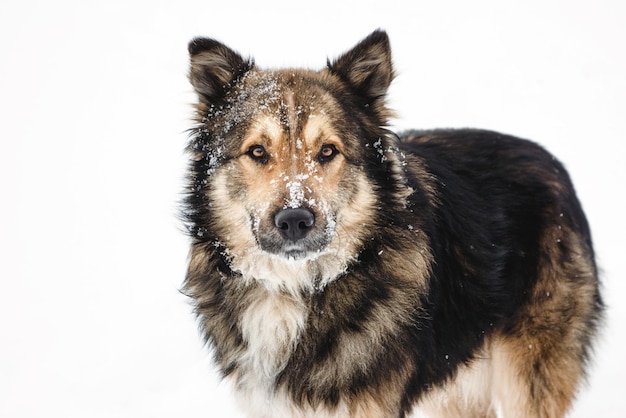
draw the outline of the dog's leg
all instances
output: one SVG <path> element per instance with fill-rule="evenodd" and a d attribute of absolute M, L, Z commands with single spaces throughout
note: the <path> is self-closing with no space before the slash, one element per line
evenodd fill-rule
<path fill-rule="evenodd" d="M 442 386 L 434 388 L 426 394 L 419 404 L 420 409 L 427 414 L 428 418 L 497 418 L 496 410 L 491 397 L 492 373 L 492 362 L 488 355 L 488 350 L 486 350 L 468 366 L 461 366 L 456 375 Z"/>
<path fill-rule="evenodd" d="M 589 346 L 599 319 L 599 299 L 597 295 L 595 271 L 589 255 L 575 235 L 566 236 L 568 246 L 545 246 L 545 257 L 539 268 L 539 278 L 525 305 L 521 310 L 513 326 L 500 337 L 495 337 L 492 352 L 494 372 L 493 377 L 494 395 L 502 406 L 502 418 L 563 418 L 571 406 L 585 374 L 584 370 L 589 354 Z"/>
<path fill-rule="evenodd" d="M 581 366 L 561 349 L 553 347 L 541 347 L 540 339 L 526 339 L 522 341 L 508 341 L 497 346 L 494 350 L 494 393 L 502 409 L 502 418 L 559 418 L 564 417 L 572 402 L 582 375 Z M 554 355 L 546 352 L 550 350 L 556 350 Z"/>

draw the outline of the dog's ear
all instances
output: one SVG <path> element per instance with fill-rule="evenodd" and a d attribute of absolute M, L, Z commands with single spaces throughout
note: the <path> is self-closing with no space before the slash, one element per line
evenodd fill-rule
<path fill-rule="evenodd" d="M 328 61 L 328 67 L 332 73 L 336 74 L 345 82 L 360 96 L 372 102 L 384 97 L 394 76 L 391 58 L 391 52 L 388 35 L 383 30 L 376 30 L 352 49 L 332 62 Z"/>
<path fill-rule="evenodd" d="M 219 102 L 238 79 L 253 67 L 253 61 L 249 59 L 244 59 L 237 53 L 216 40 L 205 38 L 196 38 L 190 42 L 188 48 L 191 63 L 189 77 L 190 81 L 201 100 L 209 104 L 213 104 Z"/>

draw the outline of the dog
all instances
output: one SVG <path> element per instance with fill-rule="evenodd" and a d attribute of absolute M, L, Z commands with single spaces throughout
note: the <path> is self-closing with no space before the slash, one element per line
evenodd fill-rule
<path fill-rule="evenodd" d="M 588 367 L 593 343 L 602 320 L 603 305 L 589 226 L 564 166 L 536 143 L 495 132 L 475 129 L 411 131 L 396 135 L 387 126 L 393 114 L 386 104 L 386 92 L 394 76 L 388 35 L 379 29 L 319 71 L 299 69 L 261 70 L 250 60 L 214 39 L 198 38 L 190 42 L 190 81 L 198 97 L 187 151 L 190 158 L 183 213 L 191 241 L 188 271 L 182 291 L 191 298 L 203 335 L 223 376 L 229 379 L 244 410 L 252 417 L 406 417 L 418 408 L 432 417 L 563 417 L 571 407 Z"/>

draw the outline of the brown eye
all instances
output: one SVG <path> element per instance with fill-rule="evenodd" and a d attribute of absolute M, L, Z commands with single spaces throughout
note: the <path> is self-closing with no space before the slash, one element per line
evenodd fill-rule
<path fill-rule="evenodd" d="M 266 163 L 268 159 L 268 155 L 264 147 L 260 145 L 254 145 L 249 148 L 249 149 L 247 153 L 251 158 L 262 163 Z"/>
<path fill-rule="evenodd" d="M 319 161 L 323 163 L 331 161 L 338 153 L 338 152 L 335 146 L 331 144 L 324 144 L 321 148 L 319 153 L 318 156 Z"/>

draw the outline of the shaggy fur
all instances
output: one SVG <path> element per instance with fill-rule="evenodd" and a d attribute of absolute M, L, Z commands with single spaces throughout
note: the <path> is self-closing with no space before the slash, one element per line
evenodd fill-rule
<path fill-rule="evenodd" d="M 562 417 L 568 411 L 581 384 L 602 310 L 589 227 L 564 166 L 533 142 L 489 131 L 473 130 L 410 131 L 397 136 L 385 128 L 390 114 L 384 98 L 393 75 L 389 42 L 385 33 L 378 30 L 322 70 L 263 70 L 216 40 L 198 38 L 190 43 L 190 80 L 198 95 L 196 119 L 188 149 L 191 161 L 184 212 L 192 240 L 189 268 L 183 291 L 192 298 L 205 337 L 224 376 L 231 379 L 242 406 L 252 417 L 405 417 L 418 405 L 434 417 L 495 417 L 499 408 L 507 418 Z"/>

